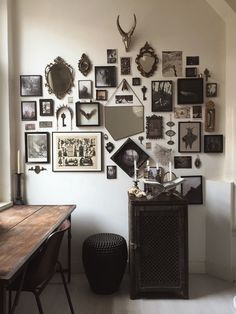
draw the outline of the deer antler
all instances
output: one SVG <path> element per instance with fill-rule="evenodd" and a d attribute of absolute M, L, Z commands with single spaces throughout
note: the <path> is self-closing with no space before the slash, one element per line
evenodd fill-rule
<path fill-rule="evenodd" d="M 134 13 L 134 23 L 130 30 L 128 31 L 130 32 L 125 32 L 121 27 L 119 21 L 119 16 L 118 14 L 117 21 L 117 26 L 120 33 L 125 46 L 126 52 L 128 52 L 131 42 L 131 37 L 135 29 L 136 25 L 137 21 L 136 23 L 136 17 Z"/>

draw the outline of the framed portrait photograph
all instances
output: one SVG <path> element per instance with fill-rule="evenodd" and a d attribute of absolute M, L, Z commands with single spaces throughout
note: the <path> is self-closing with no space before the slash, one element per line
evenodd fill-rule
<path fill-rule="evenodd" d="M 76 102 L 76 126 L 81 126 L 79 127 L 86 126 L 99 126 L 100 124 L 100 104 L 97 102 L 87 102 L 89 103 L 83 102 Z"/>
<path fill-rule="evenodd" d="M 177 103 L 180 104 L 202 104 L 204 99 L 203 94 L 203 78 L 180 78 L 182 79 L 177 79 Z"/>
<path fill-rule="evenodd" d="M 201 152 L 201 122 L 193 122 L 187 121 L 189 122 L 178 122 L 178 136 L 179 134 L 178 143 L 178 151 L 181 153 L 196 153 Z"/>
<path fill-rule="evenodd" d="M 21 101 L 21 120 L 24 121 L 32 121 L 37 120 L 37 108 L 36 101 Z"/>
<path fill-rule="evenodd" d="M 172 110 L 172 104 L 173 90 L 172 83 L 174 83 L 170 80 L 171 81 L 153 81 L 151 82 L 152 94 L 152 111 L 155 112 L 171 112 Z"/>
<path fill-rule="evenodd" d="M 50 154 L 49 143 L 50 137 L 49 132 L 25 132 L 25 162 L 28 163 L 49 163 L 50 161 Z"/>
<path fill-rule="evenodd" d="M 91 99 L 92 97 L 92 81 L 90 80 L 79 80 L 78 82 L 78 86 L 79 98 L 82 99 Z"/>
<path fill-rule="evenodd" d="M 53 116 L 54 114 L 54 103 L 53 99 L 41 99 L 39 100 L 40 112 L 40 116 Z"/>
<path fill-rule="evenodd" d="M 174 168 L 178 169 L 179 168 L 184 168 L 188 169 L 192 168 L 192 157 L 190 156 L 174 156 Z"/>
<path fill-rule="evenodd" d="M 159 139 L 163 138 L 163 117 L 154 115 L 150 116 L 147 116 L 146 119 L 146 138 L 149 139 Z"/>
<path fill-rule="evenodd" d="M 117 49 L 107 49 L 107 63 L 117 63 Z"/>
<path fill-rule="evenodd" d="M 146 162 L 149 157 L 150 156 L 131 139 L 129 137 L 124 143 L 111 157 L 111 158 L 125 173 L 131 177 L 133 177 L 134 173 L 134 162 L 136 159 L 137 168 L 139 168 Z"/>
<path fill-rule="evenodd" d="M 23 96 L 27 97 L 28 96 L 42 96 L 42 76 L 40 75 L 21 75 L 20 78 L 20 95 Z"/>
<path fill-rule="evenodd" d="M 189 205 L 190 204 L 202 204 L 203 202 L 202 176 L 182 176 L 180 177 L 185 179 L 184 180 L 181 185 L 181 193 L 184 198 L 187 199 Z"/>
<path fill-rule="evenodd" d="M 127 75 L 131 74 L 131 58 L 129 57 L 122 57 L 120 58 L 121 70 L 121 75 Z"/>
<path fill-rule="evenodd" d="M 137 86 L 141 85 L 141 78 L 137 77 L 133 77 L 135 78 L 132 78 L 132 84 L 133 86 Z"/>
<path fill-rule="evenodd" d="M 95 86 L 96 88 L 103 87 L 116 87 L 117 83 L 116 72 L 116 66 L 95 66 Z"/>
<path fill-rule="evenodd" d="M 52 151 L 53 155 L 52 162 L 52 170 L 55 172 L 76 172 L 80 171 L 87 172 L 102 172 L 102 132 L 52 132 Z"/>
<path fill-rule="evenodd" d="M 210 98 L 211 97 L 217 97 L 217 83 L 206 83 L 206 97 Z"/>
<path fill-rule="evenodd" d="M 107 90 L 103 90 L 99 89 L 99 91 L 97 88 L 96 93 L 96 100 L 106 101 L 108 97 L 108 93 Z"/>
<path fill-rule="evenodd" d="M 107 172 L 106 170 L 107 175 L 107 179 L 116 179 L 117 177 L 117 166 L 112 165 L 108 165 L 106 168 Z"/>
<path fill-rule="evenodd" d="M 217 135 L 213 134 L 215 135 L 204 135 L 204 152 L 207 153 L 223 153 L 223 134 Z"/>

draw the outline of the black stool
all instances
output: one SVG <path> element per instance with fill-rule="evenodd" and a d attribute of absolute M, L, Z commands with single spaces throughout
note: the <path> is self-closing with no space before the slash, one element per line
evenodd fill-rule
<path fill-rule="evenodd" d="M 89 236 L 83 243 L 82 254 L 83 263 L 86 275 L 91 288 L 95 293 L 102 294 L 110 294 L 118 290 L 125 271 L 127 260 L 127 247 L 126 240 L 121 236 L 116 234 L 110 233 L 101 233 Z"/>

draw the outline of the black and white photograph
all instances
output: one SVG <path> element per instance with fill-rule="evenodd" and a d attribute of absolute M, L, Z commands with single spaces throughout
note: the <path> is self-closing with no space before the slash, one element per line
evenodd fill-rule
<path fill-rule="evenodd" d="M 182 71 L 183 73 L 182 66 L 182 51 L 163 51 L 162 54 L 162 73 L 164 77 L 178 77 L 182 76 Z"/>
<path fill-rule="evenodd" d="M 196 153 L 201 152 L 201 122 L 193 122 L 187 121 L 189 122 L 179 122 L 178 125 L 178 133 L 179 137 L 178 146 L 178 151 L 181 153 Z"/>
<path fill-rule="evenodd" d="M 127 75 L 131 74 L 131 58 L 129 57 L 122 57 L 120 58 L 121 70 L 121 75 Z"/>
<path fill-rule="evenodd" d="M 96 88 L 105 87 L 116 87 L 117 83 L 116 72 L 116 66 L 95 66 L 95 86 Z"/>
<path fill-rule="evenodd" d="M 217 83 L 206 83 L 206 97 L 217 97 Z"/>
<path fill-rule="evenodd" d="M 76 172 L 80 171 L 87 172 L 98 172 L 102 171 L 102 132 L 53 132 L 52 135 L 53 142 L 52 145 L 53 158 L 52 169 L 55 172 Z"/>
<path fill-rule="evenodd" d="M 26 130 L 30 131 L 31 129 L 31 131 L 36 130 L 36 126 L 35 123 L 26 123 L 25 126 L 25 130 Z"/>
<path fill-rule="evenodd" d="M 177 103 L 180 104 L 202 104 L 204 100 L 203 93 L 203 78 L 183 78 L 177 80 Z"/>
<path fill-rule="evenodd" d="M 133 77 L 135 78 L 132 78 L 132 84 L 133 86 L 137 86 L 141 85 L 141 78 L 137 77 Z"/>
<path fill-rule="evenodd" d="M 52 128 L 53 126 L 53 122 L 51 121 L 39 121 L 39 128 Z"/>
<path fill-rule="evenodd" d="M 117 50 L 115 49 L 107 49 L 107 63 L 117 63 Z"/>
<path fill-rule="evenodd" d="M 171 112 L 173 108 L 172 107 L 173 87 L 172 88 L 173 82 L 171 81 L 153 81 L 151 82 L 152 94 L 152 111 L 155 112 Z"/>
<path fill-rule="evenodd" d="M 99 91 L 97 88 L 96 93 L 96 100 L 100 100 L 103 101 L 107 100 L 108 95 L 108 91 L 107 90 L 103 90 L 99 89 Z"/>
<path fill-rule="evenodd" d="M 192 118 L 195 119 L 202 119 L 202 106 L 195 105 L 197 106 L 192 106 Z"/>
<path fill-rule="evenodd" d="M 116 179 L 117 177 L 117 166 L 111 165 L 109 165 L 105 168 L 107 168 L 107 173 L 106 171 L 107 175 L 107 179 Z"/>
<path fill-rule="evenodd" d="M 197 67 L 186 67 L 185 70 L 185 76 L 188 77 L 197 77 L 198 73 L 198 71 Z"/>
<path fill-rule="evenodd" d="M 36 101 L 21 101 L 21 117 L 22 121 L 30 121 L 37 120 L 37 108 Z"/>
<path fill-rule="evenodd" d="M 190 156 L 174 156 L 174 168 L 178 169 L 179 168 L 183 168 L 181 169 L 187 168 L 185 169 L 192 168 L 192 157 Z"/>
<path fill-rule="evenodd" d="M 39 101 L 40 111 L 40 115 L 43 116 L 53 116 L 54 114 L 54 104 L 53 99 L 40 99 Z"/>
<path fill-rule="evenodd" d="M 177 119 L 190 119 L 190 115 L 191 109 L 189 106 L 186 106 L 182 107 L 174 107 L 174 117 Z"/>
<path fill-rule="evenodd" d="M 111 158 L 125 173 L 131 177 L 133 177 L 134 173 L 135 165 L 135 162 L 138 169 L 139 168 L 149 159 L 149 155 L 132 140 L 132 139 L 128 138 L 124 143 L 111 157 Z"/>
<path fill-rule="evenodd" d="M 76 126 L 80 127 L 85 126 L 99 126 L 100 124 L 100 106 L 99 102 L 76 102 L 75 107 L 76 105 Z"/>
<path fill-rule="evenodd" d="M 186 65 L 199 65 L 199 56 L 187 56 L 186 59 Z"/>
<path fill-rule="evenodd" d="M 42 96 L 42 76 L 40 75 L 21 75 L 20 78 L 20 95 L 23 96 L 27 97 L 28 96 Z"/>
<path fill-rule="evenodd" d="M 115 95 L 115 103 L 118 104 L 132 104 L 133 102 L 133 95 Z"/>
<path fill-rule="evenodd" d="M 151 115 L 153 116 L 147 116 L 146 119 L 146 138 L 149 139 L 159 139 L 163 138 L 163 117 L 161 116 Z"/>
<path fill-rule="evenodd" d="M 50 162 L 49 153 L 50 155 L 49 142 L 49 136 L 50 136 L 48 132 L 26 132 L 25 135 L 25 162 L 28 163 L 48 163 Z"/>
<path fill-rule="evenodd" d="M 223 136 L 222 134 L 218 135 L 214 134 L 215 135 L 204 135 L 204 152 L 207 153 L 223 153 Z"/>
<path fill-rule="evenodd" d="M 92 97 L 92 81 L 90 80 L 79 80 L 78 83 L 79 98 L 82 99 L 91 99 Z"/>
<path fill-rule="evenodd" d="M 202 204 L 203 202 L 202 180 L 202 176 L 181 176 L 184 180 L 181 185 L 181 192 L 183 197 L 187 200 L 188 204 Z"/>

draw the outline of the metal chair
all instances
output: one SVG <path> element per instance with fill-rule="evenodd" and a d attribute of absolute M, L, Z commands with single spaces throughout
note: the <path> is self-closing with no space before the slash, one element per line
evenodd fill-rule
<path fill-rule="evenodd" d="M 58 270 L 60 273 L 65 290 L 71 313 L 74 314 L 74 310 L 72 304 L 69 292 L 63 271 L 60 262 L 58 261 L 58 257 L 62 239 L 65 232 L 70 228 L 70 224 L 69 220 L 65 220 L 59 228 L 54 232 L 50 235 L 39 251 L 26 267 L 25 269 L 12 284 L 9 288 L 9 313 L 13 314 L 18 303 L 21 291 L 28 291 L 33 293 L 35 297 L 37 303 L 38 309 L 40 314 L 44 314 L 41 303 L 40 299 L 40 295 L 51 279 L 55 274 Z M 16 291 L 16 295 L 12 306 L 12 291 Z"/>

